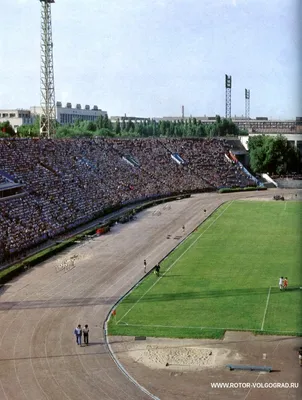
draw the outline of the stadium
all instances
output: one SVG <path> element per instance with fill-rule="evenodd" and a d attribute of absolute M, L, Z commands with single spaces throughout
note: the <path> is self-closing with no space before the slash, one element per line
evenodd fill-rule
<path fill-rule="evenodd" d="M 302 125 L 296 80 L 297 76 L 299 27 L 295 2 L 263 2 L 260 7 L 254 2 L 230 1 L 135 1 L 79 2 L 47 0 L 19 2 L 4 2 L 1 37 L 6 38 L 5 58 L 1 64 L 0 137 L 0 400 L 212 400 L 301 399 L 302 394 L 300 385 L 302 360 L 301 275 Z M 37 64 L 40 48 L 40 71 Z"/>
<path fill-rule="evenodd" d="M 301 342 L 301 296 L 300 249 L 301 189 L 267 189 L 238 162 L 227 139 L 169 139 L 97 139 L 0 139 L 0 261 L 1 355 L 0 359 L 1 397 L 12 399 L 74 399 L 86 397 L 90 399 L 215 399 L 258 398 L 264 385 L 270 388 L 264 392 L 267 400 L 296 397 L 300 371 L 298 352 Z M 76 346 L 73 330 L 78 324 L 89 325 L 89 346 Z M 235 383 L 244 381 L 245 385 L 235 390 L 213 386 L 213 382 Z M 280 290 L 278 284 L 280 276 L 288 277 L 288 288 Z M 251 368 L 230 371 L 227 365 Z M 291 386 L 280 389 L 279 382 L 290 382 Z M 160 263 L 159 277 L 154 272 L 154 266 Z"/>

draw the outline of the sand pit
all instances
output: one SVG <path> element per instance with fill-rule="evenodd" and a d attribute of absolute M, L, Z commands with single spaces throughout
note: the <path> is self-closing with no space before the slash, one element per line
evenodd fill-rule
<path fill-rule="evenodd" d="M 173 347 L 167 346 L 147 345 L 145 349 L 142 349 L 129 351 L 128 356 L 132 358 L 135 362 L 140 363 L 151 369 L 164 369 L 194 371 L 206 368 L 214 368 L 223 366 L 228 362 L 242 359 L 238 353 L 234 353 L 230 350 L 225 348 L 218 348 L 190 346 Z"/>

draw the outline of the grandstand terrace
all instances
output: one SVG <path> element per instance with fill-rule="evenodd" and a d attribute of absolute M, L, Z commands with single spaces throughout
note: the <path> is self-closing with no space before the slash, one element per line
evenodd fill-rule
<path fill-rule="evenodd" d="M 27 250 L 67 232 L 98 217 L 100 213 L 112 206 L 120 207 L 131 202 L 178 193 L 212 191 L 222 187 L 254 186 L 255 184 L 239 165 L 227 156 L 231 148 L 227 141 L 218 138 L 208 139 L 103 139 L 58 139 L 54 140 L 40 139 L 0 139 L 0 186 L 15 185 L 19 191 L 3 191 L 0 200 L 0 263 Z"/>

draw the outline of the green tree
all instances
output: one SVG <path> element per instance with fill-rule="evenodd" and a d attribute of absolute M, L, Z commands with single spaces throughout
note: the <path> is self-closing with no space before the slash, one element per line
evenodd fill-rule
<path fill-rule="evenodd" d="M 120 120 L 118 119 L 115 124 L 115 134 L 119 136 L 121 133 L 121 127 Z"/>
<path fill-rule="evenodd" d="M 95 132 L 97 129 L 96 123 L 92 121 L 88 121 L 86 125 L 86 129 L 91 132 Z"/>
<path fill-rule="evenodd" d="M 0 123 L 0 137 L 12 137 L 16 136 L 16 132 L 15 131 L 11 125 L 9 121 L 5 121 L 5 122 Z"/>
<path fill-rule="evenodd" d="M 17 131 L 17 135 L 20 137 L 38 137 L 40 134 L 40 118 L 39 116 L 35 118 L 33 124 L 26 125 L 22 125 L 18 127 Z"/>
<path fill-rule="evenodd" d="M 276 137 L 271 137 L 264 135 L 257 135 L 259 136 L 250 137 L 248 143 L 249 147 L 250 163 L 252 170 L 258 173 L 283 174 L 294 172 L 299 172 L 301 168 L 299 151 L 290 144 L 286 139 L 286 138 L 280 135 Z"/>
<path fill-rule="evenodd" d="M 101 129 L 105 127 L 104 124 L 104 118 L 101 114 L 101 116 L 97 118 L 96 123 L 95 121 L 97 129 Z"/>
<path fill-rule="evenodd" d="M 107 129 L 112 130 L 112 123 L 108 116 L 108 114 L 105 114 L 104 118 L 103 116 L 103 127 Z"/>
<path fill-rule="evenodd" d="M 132 122 L 130 118 L 127 122 L 126 127 L 126 132 L 134 132 L 135 128 L 135 126 L 133 122 L 133 120 Z"/>
<path fill-rule="evenodd" d="M 97 132 L 95 132 L 95 136 L 112 137 L 116 136 L 115 135 L 114 131 L 111 129 L 106 128 L 102 128 L 102 129 L 97 130 Z"/>
<path fill-rule="evenodd" d="M 206 132 L 205 124 L 202 124 L 201 121 L 199 121 L 196 126 L 194 136 L 199 137 L 206 137 L 207 133 Z"/>
<path fill-rule="evenodd" d="M 72 137 L 73 136 L 72 127 L 65 125 L 61 126 L 59 126 L 56 131 L 56 136 L 57 138 L 61 138 Z"/>
<path fill-rule="evenodd" d="M 126 130 L 126 123 L 125 118 L 122 118 L 121 130 L 124 131 Z"/>

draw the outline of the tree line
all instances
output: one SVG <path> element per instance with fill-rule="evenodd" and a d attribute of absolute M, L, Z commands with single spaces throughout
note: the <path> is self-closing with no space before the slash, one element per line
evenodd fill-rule
<path fill-rule="evenodd" d="M 57 124 L 55 138 L 78 138 L 99 136 L 108 137 L 201 137 L 232 136 L 247 135 L 246 131 L 240 130 L 234 122 L 228 119 L 223 119 L 219 116 L 210 124 L 206 124 L 195 118 L 183 119 L 176 121 L 170 121 L 147 119 L 142 121 L 121 119 L 113 122 L 106 116 L 101 116 L 95 121 L 86 121 L 76 120 L 74 124 L 63 125 Z M 0 123 L 0 135 L 3 137 L 15 136 L 20 137 L 39 137 L 39 118 L 37 118 L 33 125 L 23 125 L 17 128 L 17 132 L 15 132 L 8 122 L 2 123 L 2 128 L 4 123 L 7 128 L 3 131 Z"/>

